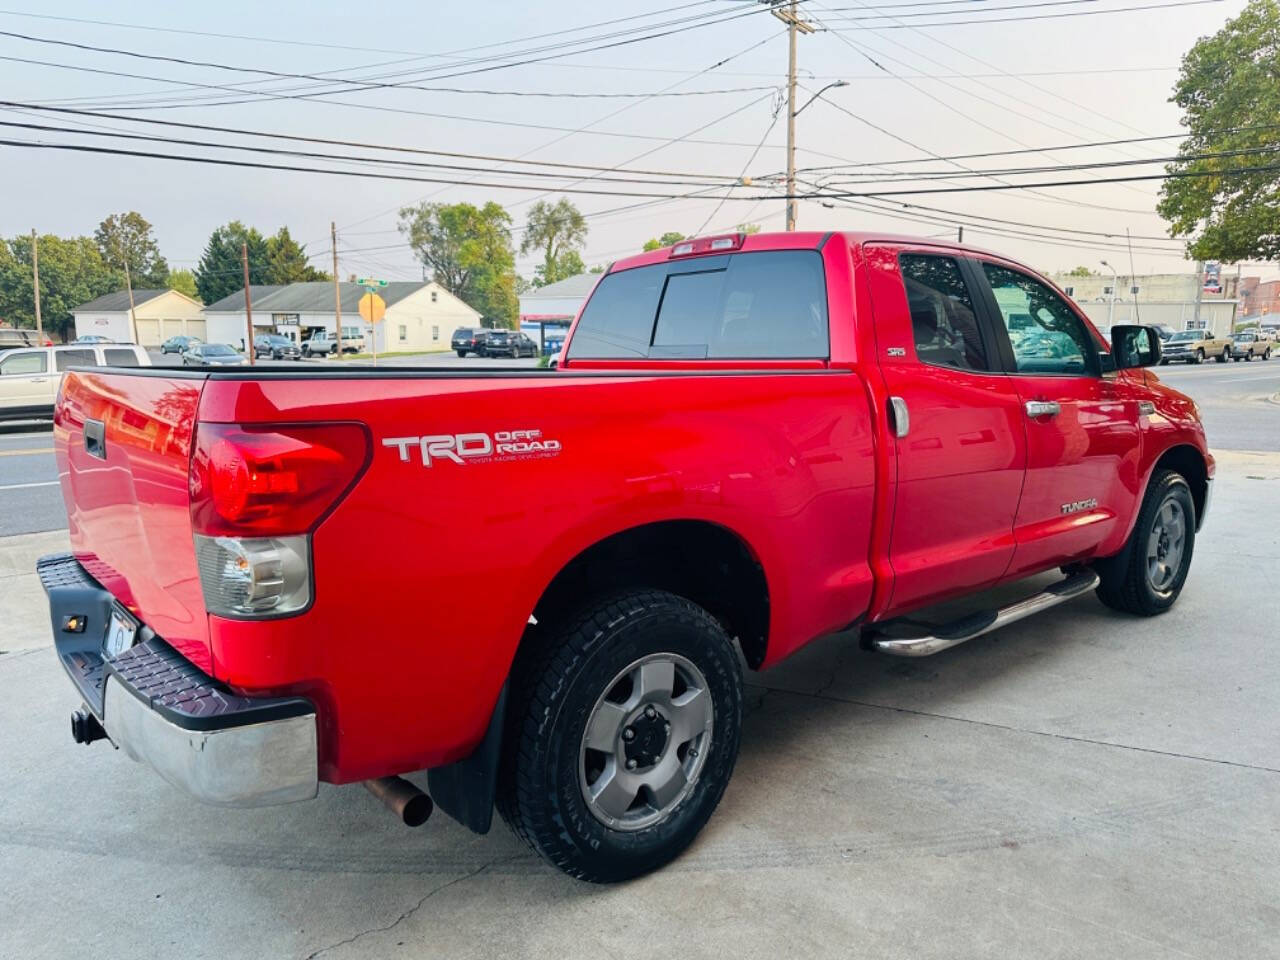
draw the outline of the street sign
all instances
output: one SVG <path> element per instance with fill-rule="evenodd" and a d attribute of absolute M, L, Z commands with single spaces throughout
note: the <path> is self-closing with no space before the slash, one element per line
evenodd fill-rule
<path fill-rule="evenodd" d="M 386 303 L 382 297 L 371 291 L 361 297 L 358 307 L 361 316 L 368 324 L 377 324 L 382 321 L 386 308 Z"/>
<path fill-rule="evenodd" d="M 364 277 L 356 280 L 358 285 L 370 288 L 385 288 L 390 283 L 386 280 Z"/>

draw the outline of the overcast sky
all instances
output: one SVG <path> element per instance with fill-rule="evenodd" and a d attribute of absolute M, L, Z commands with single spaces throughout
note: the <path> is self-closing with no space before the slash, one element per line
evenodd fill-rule
<path fill-rule="evenodd" d="M 774 120 L 775 88 L 783 82 L 788 54 L 783 26 L 766 11 L 626 45 L 517 66 L 493 57 L 702 14 L 725 16 L 755 7 L 744 0 L 618 5 L 559 3 L 277 3 L 33 3 L 0 12 L 0 31 L 243 68 L 353 78 L 396 72 L 398 81 L 504 91 L 575 93 L 731 92 L 638 99 L 545 98 L 397 89 L 352 90 L 298 99 L 280 93 L 309 86 L 309 81 L 152 60 L 0 36 L 0 77 L 7 101 L 129 110 L 137 116 L 502 157 L 754 178 L 738 195 L 759 198 L 779 191 L 768 178 L 785 168 L 785 114 Z M 1182 52 L 1241 10 L 1242 0 L 1093 15 L 1056 16 L 1171 0 L 1089 0 L 1027 7 L 1034 0 L 888 0 L 878 9 L 850 0 L 802 2 L 809 19 L 832 29 L 799 38 L 800 82 L 810 91 L 843 79 L 797 117 L 799 167 L 908 160 L 898 170 L 961 172 L 929 158 L 1178 133 L 1179 113 L 1168 101 Z M 421 272 L 396 230 L 396 208 L 422 199 L 503 203 L 518 228 L 537 191 L 372 180 L 0 146 L 0 233 L 89 234 L 106 214 L 136 209 L 153 223 L 163 252 L 173 267 L 193 267 L 212 228 L 236 218 L 271 233 L 282 223 L 328 269 L 329 221 L 338 222 L 341 271 L 412 280 Z M 1156 181 L 1127 184 L 893 197 L 947 211 L 915 214 L 966 222 L 965 239 L 1051 271 L 1108 259 L 1128 273 L 1123 234 L 1132 231 L 1137 273 L 1188 269 L 1168 233 L 1155 211 Z M 665 230 L 712 232 L 746 220 L 781 229 L 782 199 L 726 200 L 718 190 L 707 198 L 675 200 L 591 218 L 586 263 L 615 260 Z M 953 225 L 901 220 L 882 198 L 876 211 L 801 202 L 800 229 L 869 229 L 953 237 Z M 1178 141 L 1167 141 L 964 160 L 965 167 L 988 169 L 1167 156 Z M 55 141 L 307 165 L 305 160 L 4 128 L 3 139 Z M 975 216 L 1116 235 L 1120 240 L 1057 232 L 1055 242 L 993 233 Z M 588 214 L 642 202 L 635 197 L 570 196 Z M 1159 165 L 1049 175 L 1061 179 L 1157 173 Z M 530 36 L 648 12 L 652 17 L 536 40 Z M 859 191 L 994 182 L 971 180 L 864 184 Z M 7 110 L 1 120 L 65 125 L 81 121 Z M 914 24 L 1033 15 L 1052 19 L 920 27 Z M 101 127 L 170 136 L 175 131 L 96 119 Z M 613 183 L 604 189 L 686 193 L 688 188 Z M 188 131 L 176 135 L 229 142 L 229 135 Z M 162 78 L 149 80 L 74 70 L 67 66 Z M 1038 227 L 1005 225 L 999 230 L 1037 235 Z M 255 90 L 239 96 L 199 84 Z M 521 273 L 531 275 L 533 258 L 520 258 Z M 335 150 L 283 142 L 285 149 Z M 110 20 L 118 26 L 50 18 Z M 497 68 L 444 79 L 442 73 Z M 866 21 L 870 9 L 892 16 Z"/>

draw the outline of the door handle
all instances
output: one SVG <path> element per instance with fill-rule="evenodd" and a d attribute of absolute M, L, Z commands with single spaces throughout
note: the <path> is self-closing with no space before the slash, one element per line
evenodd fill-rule
<path fill-rule="evenodd" d="M 905 400 L 898 396 L 891 396 L 889 400 L 890 406 L 890 422 L 896 438 L 903 438 L 908 435 L 910 427 L 909 411 Z"/>
<path fill-rule="evenodd" d="M 1050 417 L 1058 415 L 1060 411 L 1060 403 L 1053 401 L 1027 401 L 1025 404 L 1025 410 L 1028 417 L 1035 418 L 1046 416 Z"/>

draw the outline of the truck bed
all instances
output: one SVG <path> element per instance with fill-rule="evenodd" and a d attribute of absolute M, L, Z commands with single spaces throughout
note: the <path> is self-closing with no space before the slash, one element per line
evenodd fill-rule
<path fill-rule="evenodd" d="M 58 414 L 57 452 L 75 554 L 137 617 L 210 676 L 245 694 L 306 696 L 319 705 L 322 779 L 345 781 L 446 763 L 466 754 L 481 735 L 522 632 L 549 581 L 577 554 L 606 537 L 643 524 L 688 520 L 718 525 L 741 538 L 769 582 L 770 663 L 818 634 L 844 627 L 867 609 L 873 584 L 868 558 L 875 486 L 872 427 L 863 386 L 852 372 L 812 364 L 780 369 L 495 371 L 482 373 L 434 368 L 309 370 L 265 368 L 161 370 L 99 369 L 68 373 Z M 203 424 L 356 423 L 368 433 L 368 461 L 354 486 L 312 533 L 313 602 L 304 613 L 263 624 L 205 614 L 196 568 L 186 479 L 193 443 Z M 418 753 L 414 739 L 383 736 L 398 724 L 431 726 L 433 750 Z M 104 423 L 105 461 L 85 450 L 85 421 Z"/>

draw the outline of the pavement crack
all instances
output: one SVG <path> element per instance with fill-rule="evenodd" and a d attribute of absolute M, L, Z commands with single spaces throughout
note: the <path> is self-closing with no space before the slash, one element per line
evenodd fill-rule
<path fill-rule="evenodd" d="M 21 650 L 16 650 L 12 651 L 0 650 L 0 663 L 12 661 L 24 658 L 27 656 L 45 651 L 49 649 L 48 647 L 37 647 Z"/>
<path fill-rule="evenodd" d="M 1280 774 L 1280 768 L 1140 746 L 1086 737 L 1040 730 L 928 711 L 824 694 L 778 688 L 768 688 L 771 692 L 911 715 L 974 725 L 987 728 L 1078 743 L 1082 743 L 1161 756 L 1264 772 Z"/>
<path fill-rule="evenodd" d="M 414 906 L 403 912 L 391 923 L 370 928 L 316 950 L 306 956 L 306 960 L 312 960 L 324 954 L 343 946 L 349 945 L 365 937 L 373 934 L 389 932 L 412 916 L 424 906 L 427 901 L 442 891 L 473 878 L 495 866 L 516 859 L 519 855 L 514 855 L 486 863 L 470 872 L 438 885 L 427 892 Z"/>

